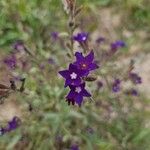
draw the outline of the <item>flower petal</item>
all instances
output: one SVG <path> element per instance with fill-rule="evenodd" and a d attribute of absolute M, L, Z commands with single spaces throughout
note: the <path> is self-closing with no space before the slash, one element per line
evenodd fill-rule
<path fill-rule="evenodd" d="M 82 54 L 83 53 L 77 52 L 75 54 L 77 62 L 78 61 L 82 61 L 84 58 Z"/>
<path fill-rule="evenodd" d="M 82 92 L 83 96 L 87 97 L 91 97 L 91 95 L 88 91 L 84 89 Z"/>
<path fill-rule="evenodd" d="M 88 62 L 92 62 L 94 58 L 94 52 L 92 50 L 85 58 L 86 61 Z"/>
<path fill-rule="evenodd" d="M 69 73 L 69 71 L 67 70 L 62 70 L 64 71 L 59 71 L 59 73 L 62 77 L 67 78 Z"/>
<path fill-rule="evenodd" d="M 80 94 L 78 94 L 75 98 L 76 103 L 77 103 L 80 107 L 83 100 L 83 96 Z"/>
<path fill-rule="evenodd" d="M 100 67 L 95 63 L 91 63 L 89 66 L 89 70 L 94 70 Z"/>

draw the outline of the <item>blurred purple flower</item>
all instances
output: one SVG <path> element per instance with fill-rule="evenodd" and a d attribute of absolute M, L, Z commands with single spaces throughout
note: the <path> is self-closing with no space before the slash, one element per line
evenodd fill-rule
<path fill-rule="evenodd" d="M 24 43 L 20 40 L 16 41 L 13 45 L 13 49 L 17 50 L 18 51 L 25 50 L 25 48 Z"/>
<path fill-rule="evenodd" d="M 66 97 L 67 100 L 70 105 L 70 101 L 74 104 L 75 103 L 79 105 L 80 107 L 83 100 L 83 97 L 91 97 L 91 95 L 85 88 L 85 83 L 80 84 L 82 85 L 74 86 L 71 85 L 69 86 L 71 90 L 70 91 L 68 95 Z"/>
<path fill-rule="evenodd" d="M 48 58 L 48 63 L 51 64 L 55 64 L 55 62 L 53 58 Z"/>
<path fill-rule="evenodd" d="M 80 32 L 82 33 L 78 33 L 78 34 L 73 36 L 73 38 L 74 40 L 79 42 L 79 43 L 87 41 L 88 37 L 88 33 L 84 32 Z"/>
<path fill-rule="evenodd" d="M 71 150 L 79 150 L 79 146 L 77 144 L 73 144 L 70 149 Z"/>
<path fill-rule="evenodd" d="M 138 96 L 138 94 L 137 90 L 133 89 L 132 88 L 130 92 L 132 96 Z"/>
<path fill-rule="evenodd" d="M 20 124 L 18 123 L 20 123 L 20 119 L 19 118 L 15 116 L 15 118 L 14 116 L 12 120 L 8 122 L 7 126 L 4 128 L 0 128 L 0 135 L 2 135 L 13 130 L 17 129 L 18 128 Z"/>
<path fill-rule="evenodd" d="M 59 33 L 57 32 L 53 32 L 51 33 L 51 37 L 55 42 L 59 37 Z"/>
<path fill-rule="evenodd" d="M 121 88 L 120 89 L 120 85 L 121 81 L 119 79 L 115 79 L 115 80 L 112 86 L 112 91 L 116 93 L 117 92 L 119 92 Z"/>
<path fill-rule="evenodd" d="M 70 63 L 69 68 L 68 70 L 59 71 L 59 73 L 64 79 L 65 77 L 66 82 L 65 83 L 65 87 L 69 86 L 67 85 L 72 85 L 77 86 L 81 84 L 81 78 L 84 74 L 84 71 L 78 69 L 75 65 L 71 64 Z"/>
<path fill-rule="evenodd" d="M 96 43 L 99 44 L 100 44 L 105 41 L 105 38 L 104 37 L 100 37 L 96 39 Z"/>
<path fill-rule="evenodd" d="M 142 83 L 142 79 L 138 74 L 134 73 L 130 73 L 129 76 L 131 80 L 134 84 L 141 84 Z"/>
<path fill-rule="evenodd" d="M 114 53 L 120 48 L 122 48 L 126 46 L 125 42 L 124 42 L 120 40 L 117 41 L 111 44 L 111 51 L 109 52 Z"/>
<path fill-rule="evenodd" d="M 11 55 L 7 57 L 2 61 L 11 69 L 15 69 L 17 61 L 15 55 Z"/>
<path fill-rule="evenodd" d="M 12 117 L 14 118 L 10 121 L 8 123 L 7 131 L 11 131 L 16 129 L 19 125 L 20 119 L 19 118 L 15 116 L 16 117 Z"/>
<path fill-rule="evenodd" d="M 94 53 L 92 50 L 88 55 L 84 57 L 82 54 L 83 53 L 77 52 L 75 54 L 76 58 L 76 62 L 73 63 L 78 67 L 78 69 L 85 71 L 83 72 L 85 72 L 85 76 L 87 76 L 91 70 L 94 70 L 98 68 L 98 66 L 94 61 Z"/>

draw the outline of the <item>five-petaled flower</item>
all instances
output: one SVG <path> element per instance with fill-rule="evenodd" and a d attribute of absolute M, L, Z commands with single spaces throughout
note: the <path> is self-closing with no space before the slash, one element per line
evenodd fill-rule
<path fill-rule="evenodd" d="M 83 77 L 84 73 L 84 71 L 78 69 L 76 65 L 72 64 L 71 65 L 70 63 L 69 68 L 68 70 L 59 71 L 59 73 L 64 79 L 65 77 L 66 82 L 65 83 L 65 87 L 70 86 L 68 85 L 72 85 L 76 86 L 80 85 L 82 80 L 81 81 L 81 77 Z"/>
<path fill-rule="evenodd" d="M 88 55 L 84 57 L 82 54 L 83 53 L 77 52 L 75 54 L 76 58 L 76 62 L 74 63 L 78 68 L 79 69 L 84 71 L 86 76 L 87 75 L 88 75 L 90 71 L 94 70 L 98 68 L 98 66 L 94 61 L 94 53 L 92 50 Z"/>
<path fill-rule="evenodd" d="M 68 102 L 68 103 L 72 102 L 72 104 L 77 103 L 80 107 L 83 100 L 83 97 L 91 97 L 91 95 L 85 88 L 85 83 L 80 84 L 82 85 L 76 86 L 69 85 L 71 86 L 69 86 L 71 90 L 70 91 L 68 95 L 67 94 L 66 98 Z"/>

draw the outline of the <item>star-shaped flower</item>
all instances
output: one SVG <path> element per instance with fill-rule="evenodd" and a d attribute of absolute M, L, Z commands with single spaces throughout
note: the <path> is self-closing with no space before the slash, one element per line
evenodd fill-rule
<path fill-rule="evenodd" d="M 69 86 L 71 90 L 70 91 L 68 95 L 67 94 L 66 99 L 70 105 L 70 103 L 71 101 L 74 106 L 74 103 L 78 104 L 80 106 L 81 106 L 83 99 L 83 97 L 91 97 L 91 95 L 85 88 L 85 83 L 80 84 L 82 85 L 76 86 L 69 85 L 71 86 Z"/>
<path fill-rule="evenodd" d="M 81 81 L 81 77 L 83 77 L 84 73 L 83 71 L 78 69 L 77 66 L 76 66 L 72 64 L 71 65 L 70 63 L 69 68 L 68 70 L 59 71 L 59 73 L 62 77 L 66 79 L 65 83 L 65 87 L 70 86 L 68 85 L 72 85 L 76 86 L 80 85 L 82 80 Z"/>
<path fill-rule="evenodd" d="M 85 76 L 87 76 L 91 70 L 94 70 L 98 68 L 98 66 L 94 61 L 94 53 L 92 50 L 88 55 L 84 57 L 82 54 L 83 53 L 77 52 L 75 54 L 76 58 L 76 62 L 74 63 L 78 68 L 79 69 L 84 71 L 85 72 Z"/>

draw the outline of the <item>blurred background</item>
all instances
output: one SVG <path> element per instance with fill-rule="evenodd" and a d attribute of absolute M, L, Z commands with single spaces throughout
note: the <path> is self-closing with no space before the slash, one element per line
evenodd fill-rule
<path fill-rule="evenodd" d="M 86 102 L 80 109 L 76 106 L 68 106 L 64 98 L 67 91 L 63 86 L 63 80 L 57 74 L 58 70 L 66 67 L 68 59 L 66 57 L 66 48 L 68 25 L 68 17 L 64 11 L 62 2 L 58 0 L 17 0 L 13 1 L 9 0 L 0 0 L 0 7 L 0 83 L 8 85 L 10 78 L 15 78 L 18 87 L 20 84 L 17 77 L 26 77 L 26 92 L 23 94 L 13 94 L 3 101 L 5 103 L 0 105 L 0 126 L 11 120 L 13 116 L 18 116 L 21 120 L 21 126 L 16 130 L 0 137 L 0 150 L 22 150 L 26 149 L 41 150 L 69 150 L 72 145 L 77 145 L 80 150 L 150 150 L 150 110 L 150 52 L 150 0 L 144 0 L 81 0 L 77 2 L 79 6 L 83 4 L 83 9 L 77 20 L 80 24 L 78 30 L 90 33 L 91 46 L 99 37 L 103 37 L 112 42 L 119 39 L 123 40 L 127 46 L 121 52 L 117 59 L 118 64 L 122 66 L 122 70 L 131 59 L 135 61 L 135 70 L 142 78 L 142 84 L 137 87 L 141 95 L 135 98 L 128 97 L 119 104 L 114 101 L 107 91 L 98 91 L 98 94 L 94 91 L 97 85 L 96 83 L 89 84 L 89 89 L 91 88 L 94 94 L 94 102 Z M 13 50 L 13 43 L 21 39 L 34 55 L 36 55 L 40 66 L 33 62 L 29 55 L 22 53 L 17 54 L 18 63 L 15 70 L 6 65 L 4 60 L 9 57 Z M 105 99 L 112 99 L 112 105 Z M 32 106 L 32 110 L 28 109 Z"/>

